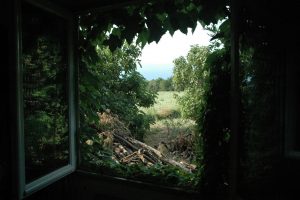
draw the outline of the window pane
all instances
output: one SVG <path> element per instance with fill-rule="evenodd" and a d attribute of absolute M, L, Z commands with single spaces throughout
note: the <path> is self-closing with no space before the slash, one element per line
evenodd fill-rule
<path fill-rule="evenodd" d="M 69 163 L 68 111 L 67 86 L 67 52 L 66 21 L 55 15 L 44 11 L 36 7 L 26 4 L 22 4 L 22 44 L 23 86 L 24 116 L 25 157 L 25 170 L 27 183 Z"/>

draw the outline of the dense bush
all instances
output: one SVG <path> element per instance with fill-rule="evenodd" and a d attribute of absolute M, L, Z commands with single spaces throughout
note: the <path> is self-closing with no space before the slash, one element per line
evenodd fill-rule
<path fill-rule="evenodd" d="M 208 89 L 209 68 L 206 62 L 207 57 L 209 54 L 209 47 L 202 47 L 195 45 L 197 46 L 192 46 L 186 58 L 180 57 L 174 60 L 175 67 L 174 68 L 174 76 L 173 80 L 176 90 L 184 90 L 184 95 L 177 97 L 179 103 L 184 117 L 190 118 L 195 120 L 200 115 L 204 112 L 204 104 L 206 103 L 203 98 L 204 94 Z"/>
<path fill-rule="evenodd" d="M 193 45 L 186 58 L 181 57 L 174 60 L 175 66 L 173 79 L 175 84 L 175 88 L 180 88 L 184 90 L 184 95 L 178 98 L 182 110 L 183 116 L 196 120 L 197 125 L 197 135 L 195 138 L 197 145 L 196 151 L 197 159 L 197 163 L 203 163 L 202 174 L 201 185 L 209 195 L 226 194 L 226 183 L 228 183 L 228 143 L 230 135 L 230 55 L 228 43 L 225 39 L 214 41 L 211 46 L 207 47 L 194 46 Z M 220 27 L 213 31 L 217 32 L 228 27 L 228 21 L 225 20 Z"/>
<path fill-rule="evenodd" d="M 122 48 L 112 52 L 107 46 L 96 45 L 97 53 L 94 63 L 88 60 L 90 55 L 84 55 L 81 63 L 79 77 L 80 75 L 80 109 L 83 137 L 91 131 L 91 125 L 99 126 L 98 114 L 108 110 L 114 113 L 118 114 L 119 118 L 127 125 L 134 137 L 142 140 L 143 136 L 151 121 L 144 113 L 139 110 L 139 107 L 148 107 L 154 103 L 155 95 L 156 94 L 147 89 L 147 83 L 145 79 L 140 73 L 136 71 L 138 59 L 140 55 L 141 51 L 139 47 L 125 43 Z"/>
<path fill-rule="evenodd" d="M 162 91 L 174 91 L 173 80 L 173 78 L 171 77 L 166 79 L 160 78 L 159 78 L 148 81 L 148 89 L 155 92 Z"/>

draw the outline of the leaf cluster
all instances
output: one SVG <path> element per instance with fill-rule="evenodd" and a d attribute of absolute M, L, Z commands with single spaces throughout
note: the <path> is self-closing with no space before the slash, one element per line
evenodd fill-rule
<path fill-rule="evenodd" d="M 147 86 L 149 90 L 156 92 L 163 91 L 174 91 L 173 82 L 173 78 L 171 77 L 166 79 L 160 78 L 159 78 L 148 81 L 148 86 Z"/>
<path fill-rule="evenodd" d="M 117 47 L 121 47 L 125 39 L 129 43 L 135 41 L 143 46 L 147 43 L 158 42 L 163 34 L 169 31 L 172 36 L 177 29 L 184 33 L 187 33 L 187 28 L 191 28 L 194 31 L 199 20 L 204 26 L 211 23 L 215 23 L 222 17 L 226 16 L 226 11 L 225 7 L 228 2 L 224 0 L 209 1 L 209 0 L 202 1 L 196 0 L 172 0 L 157 1 L 153 0 L 146 3 L 140 3 L 102 13 L 90 13 L 80 16 L 79 21 L 80 29 L 82 33 L 81 40 L 82 48 L 87 49 L 88 43 L 97 40 L 106 45 L 109 45 L 111 50 L 115 50 Z"/>
<path fill-rule="evenodd" d="M 184 90 L 184 95 L 177 97 L 179 103 L 184 117 L 190 118 L 195 120 L 204 110 L 203 110 L 205 102 L 204 102 L 203 98 L 205 91 L 209 90 L 208 86 L 209 70 L 206 60 L 210 52 L 208 47 L 201 47 L 197 45 L 196 46 L 192 46 L 186 58 L 180 57 L 174 60 L 174 67 L 173 82 L 177 90 Z"/>
<path fill-rule="evenodd" d="M 89 133 L 89 125 L 93 124 L 97 125 L 99 122 L 98 114 L 108 110 L 118 115 L 123 122 L 127 125 L 135 137 L 142 139 L 145 131 L 149 126 L 150 122 L 145 114 L 139 110 L 139 107 L 149 107 L 155 102 L 155 94 L 149 90 L 147 90 L 147 83 L 145 79 L 140 73 L 136 71 L 139 62 L 138 58 L 141 52 L 140 48 L 135 45 L 130 45 L 125 42 L 121 49 L 112 52 L 107 46 L 99 45 L 96 48 L 98 62 L 94 63 L 89 60 L 89 54 L 85 55 L 82 60 L 82 67 L 79 75 L 80 105 L 81 120 L 83 133 Z"/>

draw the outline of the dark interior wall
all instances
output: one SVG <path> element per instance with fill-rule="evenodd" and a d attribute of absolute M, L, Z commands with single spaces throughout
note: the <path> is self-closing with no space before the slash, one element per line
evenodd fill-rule
<path fill-rule="evenodd" d="M 12 23 L 13 13 L 9 12 L 12 7 L 12 2 L 6 0 L 1 2 L 0 17 L 0 26 L 1 56 L 0 72 L 1 76 L 1 85 L 0 118 L 0 199 L 6 199 L 6 197 L 10 195 L 11 185 L 11 156 L 10 152 L 11 148 L 11 141 L 9 127 L 9 95 L 10 97 L 9 88 L 9 70 L 12 63 L 11 51 L 12 51 L 11 45 L 12 39 Z"/>
<path fill-rule="evenodd" d="M 286 199 L 291 200 L 296 198 L 300 198 L 299 191 L 300 169 L 300 125 L 300 100 L 300 77 L 299 79 L 300 71 L 300 47 L 300 40 L 299 36 L 300 34 L 300 30 L 293 30 L 292 32 L 288 31 L 283 35 L 286 41 L 286 61 L 285 76 L 286 78 L 284 86 L 285 86 L 285 94 L 284 98 L 285 102 L 285 109 L 284 118 L 285 116 L 284 130 L 285 134 L 283 139 L 283 143 L 284 165 L 282 165 L 282 171 L 281 173 L 282 177 L 280 181 L 282 186 L 282 199 Z M 295 19 L 299 19 L 300 15 L 299 17 L 292 18 L 289 28 L 300 23 Z M 295 156 L 289 156 L 291 150 L 299 154 Z"/>
<path fill-rule="evenodd" d="M 72 191 L 74 191 L 73 195 L 74 195 L 76 199 L 85 199 L 89 200 L 100 199 L 125 200 L 141 200 L 139 199 L 148 200 L 166 200 L 170 199 L 175 200 L 195 200 L 200 198 L 199 194 L 176 189 L 172 189 L 159 186 L 158 185 L 148 184 L 132 181 L 126 181 L 122 179 L 118 179 L 109 177 L 105 177 L 97 176 L 83 172 L 76 172 L 71 178 L 73 185 Z"/>
<path fill-rule="evenodd" d="M 254 102 L 244 114 L 246 117 L 245 122 L 245 132 L 243 136 L 241 157 L 242 163 L 241 175 L 239 179 L 241 183 L 239 193 L 242 198 L 247 200 L 258 199 L 299 199 L 299 187 L 297 183 L 300 179 L 299 172 L 299 158 L 288 158 L 285 154 L 284 150 L 287 144 L 286 136 L 290 136 L 299 135 L 299 122 L 294 122 L 293 131 L 286 130 L 286 113 L 293 112 L 292 121 L 296 121 L 299 117 L 299 105 L 298 97 L 300 89 L 299 84 L 299 73 L 300 63 L 299 58 L 300 52 L 299 48 L 300 42 L 299 36 L 300 32 L 295 28 L 299 22 L 299 3 L 292 3 L 288 1 L 273 10 L 264 9 L 264 15 L 271 16 L 268 21 L 261 22 L 265 27 L 261 34 L 257 31 L 255 43 L 260 39 L 268 43 L 257 47 L 256 51 L 260 52 L 259 57 L 260 61 L 253 64 L 252 69 L 256 79 L 253 83 L 253 87 L 249 90 L 252 95 L 250 99 Z M 294 106 L 286 102 L 286 90 L 291 91 L 291 88 L 295 88 L 290 93 L 288 98 Z M 293 77 L 286 75 L 287 69 L 292 67 L 294 70 Z M 292 85 L 287 85 L 288 81 Z"/>
<path fill-rule="evenodd" d="M 76 200 L 78 199 L 76 195 L 74 195 L 74 194 L 82 192 L 83 191 L 74 191 L 74 188 L 72 187 L 71 180 L 71 176 L 65 177 L 58 181 L 39 191 L 31 195 L 26 197 L 25 200 L 61 200 L 59 199 L 66 200 L 71 199 Z"/>
<path fill-rule="evenodd" d="M 282 166 L 284 162 L 282 152 L 282 137 L 283 131 L 281 127 L 283 122 L 281 120 L 282 113 L 281 106 L 283 103 L 281 100 L 281 81 L 284 77 L 280 72 L 284 67 L 284 51 L 273 49 L 259 55 L 262 59 L 254 63 L 252 67 L 253 71 L 255 71 L 252 75 L 255 80 L 245 89 L 247 94 L 243 94 L 245 99 L 243 104 L 244 108 L 244 127 L 241 157 L 241 172 L 239 177 L 240 183 L 240 195 L 245 199 L 249 200 L 260 199 L 280 199 L 281 191 L 281 183 L 280 179 L 282 171 Z M 247 101 L 252 102 L 247 104 Z"/>
<path fill-rule="evenodd" d="M 76 172 L 71 175 L 62 179 L 59 181 L 25 198 L 27 200 L 50 200 L 54 199 L 91 200 L 103 199 L 106 200 L 141 200 L 139 199 L 148 200 L 195 200 L 200 198 L 199 194 L 195 193 L 189 193 L 184 191 L 176 190 L 169 189 L 147 184 L 132 182 L 127 182 L 121 179 L 117 179 L 109 177 L 99 177 L 99 175 L 90 174 L 83 172 Z"/>

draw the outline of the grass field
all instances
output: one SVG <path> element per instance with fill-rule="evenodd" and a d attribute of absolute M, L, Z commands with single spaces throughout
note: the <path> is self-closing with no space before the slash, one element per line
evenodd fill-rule
<path fill-rule="evenodd" d="M 182 94 L 182 92 L 167 91 L 159 91 L 156 100 L 156 102 L 152 107 L 148 108 L 144 108 L 142 109 L 146 114 L 154 116 L 156 119 L 156 120 L 168 118 L 174 118 L 179 117 L 180 113 L 180 109 L 175 97 L 176 96 L 181 96 Z"/>
<path fill-rule="evenodd" d="M 180 92 L 166 91 L 162 91 L 158 93 L 155 105 L 149 108 L 142 109 L 145 113 L 154 117 L 155 119 L 155 123 L 151 125 L 150 129 L 145 136 L 144 141 L 149 145 L 154 147 L 158 145 L 160 142 L 164 142 L 168 143 L 168 142 L 173 140 L 180 135 L 192 133 L 194 130 L 195 122 L 191 120 L 182 118 L 180 111 L 180 107 L 177 102 L 175 96 L 178 95 L 180 96 L 184 93 Z"/>
<path fill-rule="evenodd" d="M 158 91 L 158 96 L 156 100 L 156 104 L 152 107 L 156 110 L 163 109 L 161 108 L 171 109 L 175 109 L 175 110 L 179 109 L 179 104 L 178 106 L 177 102 L 175 98 L 175 95 L 181 96 L 182 94 L 182 92 L 166 91 L 160 91 L 159 93 Z"/>

